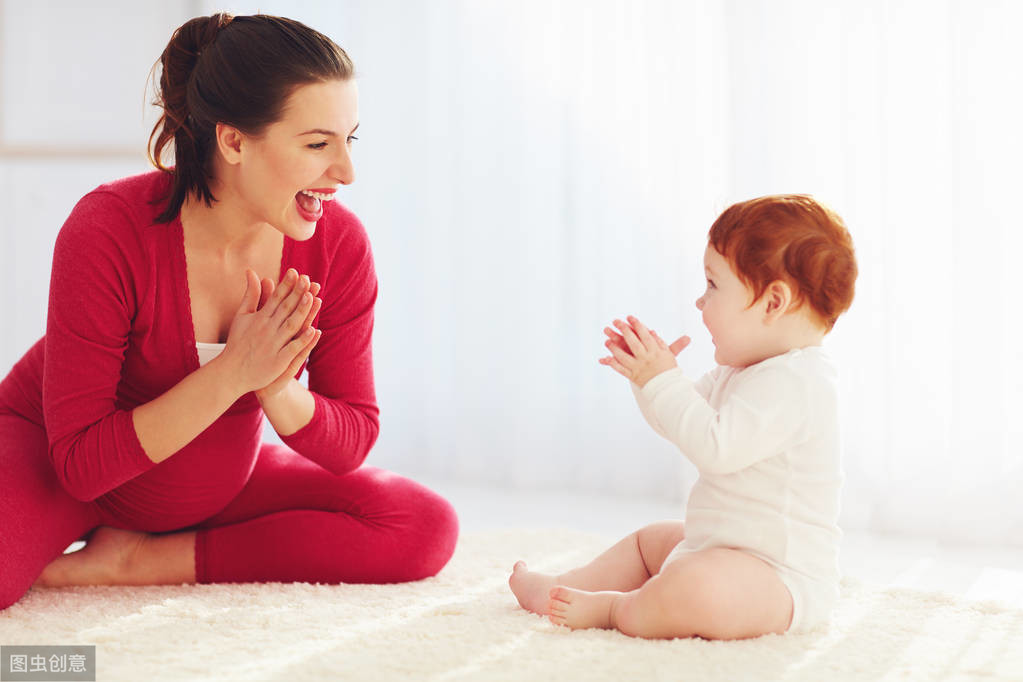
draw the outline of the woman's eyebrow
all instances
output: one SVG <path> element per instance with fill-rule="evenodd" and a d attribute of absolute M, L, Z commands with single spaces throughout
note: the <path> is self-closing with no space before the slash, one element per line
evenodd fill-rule
<path fill-rule="evenodd" d="M 313 134 L 318 134 L 331 136 L 335 137 L 339 135 L 335 132 L 330 130 L 322 129 L 317 128 L 306 131 L 297 135 L 298 136 Z"/>
<path fill-rule="evenodd" d="M 304 132 L 295 136 L 299 136 L 313 134 L 318 134 L 336 137 L 340 135 L 336 132 L 331 130 L 316 128 Z M 352 134 L 358 129 L 360 124 L 357 123 L 352 130 Z"/>

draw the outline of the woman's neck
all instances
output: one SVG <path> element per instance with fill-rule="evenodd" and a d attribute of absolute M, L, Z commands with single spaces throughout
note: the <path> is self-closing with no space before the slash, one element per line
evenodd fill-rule
<path fill-rule="evenodd" d="M 228 188 L 211 183 L 210 188 L 215 199 L 211 205 L 192 194 L 188 195 L 182 205 L 180 215 L 182 226 L 192 247 L 207 252 L 223 255 L 244 253 L 258 248 L 269 239 L 280 236 L 279 232 L 268 223 L 256 221 L 241 208 L 243 204 L 237 195 Z"/>

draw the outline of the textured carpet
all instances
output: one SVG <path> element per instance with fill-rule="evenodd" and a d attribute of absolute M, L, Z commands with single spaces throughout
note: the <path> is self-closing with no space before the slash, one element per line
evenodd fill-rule
<path fill-rule="evenodd" d="M 612 539 L 566 531 L 499 531 L 464 535 L 451 562 L 438 577 L 417 583 L 389 586 L 282 584 L 193 585 L 170 587 L 86 587 L 30 591 L 19 603 L 0 614 L 0 644 L 96 644 L 98 680 L 371 680 L 673 680 L 807 680 L 812 682 L 850 680 L 1023 680 L 1023 612 L 991 602 L 968 602 L 953 595 L 871 587 L 846 578 L 840 605 L 830 626 L 807 634 L 765 637 L 740 642 L 711 642 L 699 640 L 643 641 L 609 631 L 570 631 L 520 609 L 505 582 L 515 559 L 524 558 L 537 570 L 560 571 L 590 559 L 610 544 Z"/>

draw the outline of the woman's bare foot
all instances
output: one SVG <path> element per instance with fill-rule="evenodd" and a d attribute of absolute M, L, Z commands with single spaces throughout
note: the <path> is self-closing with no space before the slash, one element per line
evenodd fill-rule
<path fill-rule="evenodd" d="M 513 572 L 509 580 L 509 584 L 521 607 L 531 612 L 542 615 L 549 615 L 550 592 L 557 582 L 557 577 L 530 571 L 525 562 L 519 561 L 514 565 Z"/>
<path fill-rule="evenodd" d="M 147 533 L 102 526 L 94 531 L 83 549 L 59 556 L 46 566 L 37 580 L 33 583 L 33 587 L 57 587 L 75 585 L 107 585 L 120 584 L 127 573 L 132 560 L 141 545 L 149 535 Z"/>
<path fill-rule="evenodd" d="M 548 610 L 551 622 L 574 629 L 593 628 L 614 629 L 614 611 L 616 600 L 624 595 L 620 592 L 587 592 L 561 586 L 557 586 L 550 590 Z"/>

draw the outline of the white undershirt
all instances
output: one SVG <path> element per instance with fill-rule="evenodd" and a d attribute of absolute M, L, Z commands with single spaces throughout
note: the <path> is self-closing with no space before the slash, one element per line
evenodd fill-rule
<path fill-rule="evenodd" d="M 203 366 L 216 357 L 222 352 L 226 345 L 223 343 L 210 343 L 196 342 L 197 352 L 200 366 Z"/>

